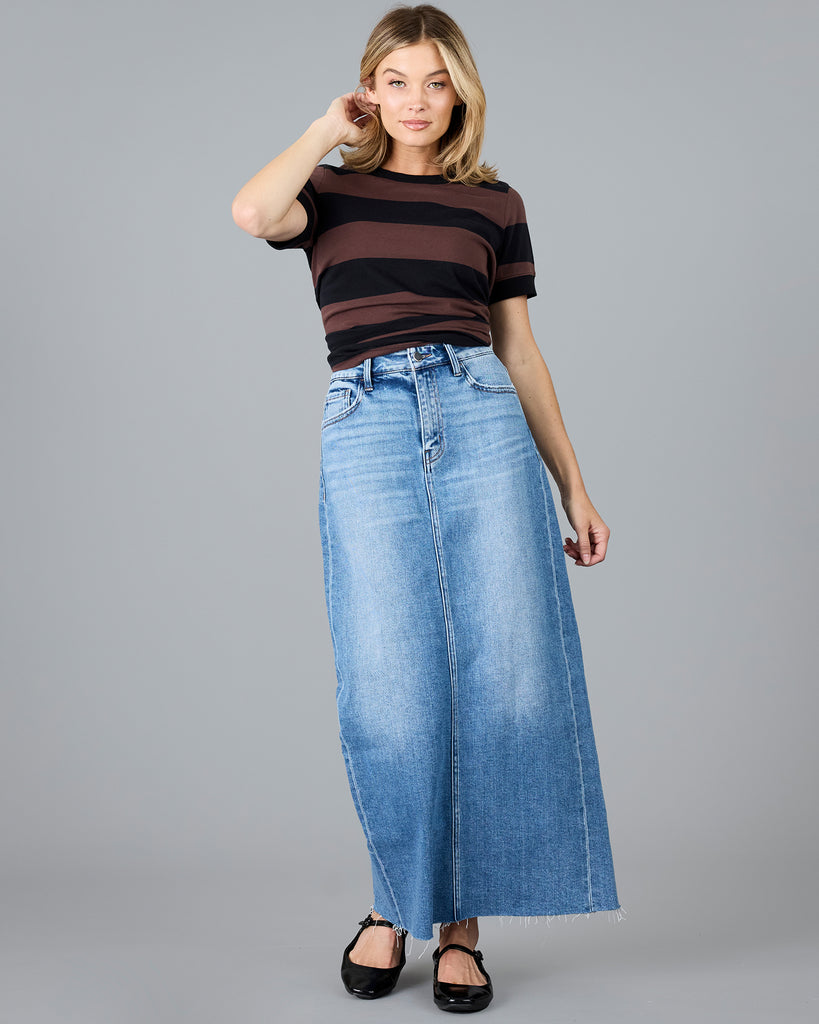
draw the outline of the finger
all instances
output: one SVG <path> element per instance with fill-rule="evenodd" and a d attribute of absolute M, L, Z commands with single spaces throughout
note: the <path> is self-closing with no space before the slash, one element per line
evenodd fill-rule
<path fill-rule="evenodd" d="M 604 560 L 607 552 L 609 533 L 608 529 L 595 529 L 593 526 L 590 532 L 591 553 L 591 558 L 588 565 L 596 564 Z"/>
<path fill-rule="evenodd" d="M 591 545 L 587 531 L 578 531 L 578 537 L 576 545 L 579 551 L 580 556 L 584 564 L 589 564 L 591 557 Z"/>
<path fill-rule="evenodd" d="M 608 536 L 600 536 L 595 539 L 594 548 L 594 558 L 598 561 L 602 561 L 605 557 L 607 551 L 608 541 Z"/>
<path fill-rule="evenodd" d="M 574 546 L 565 545 L 564 548 L 566 555 L 573 560 L 574 564 L 580 566 L 585 567 L 589 564 L 593 564 L 593 562 L 585 563 L 583 561 L 579 550 Z"/>
<path fill-rule="evenodd" d="M 603 523 L 592 525 L 589 531 L 592 553 L 599 556 L 598 560 L 602 560 L 605 556 L 610 536 L 610 531 Z"/>

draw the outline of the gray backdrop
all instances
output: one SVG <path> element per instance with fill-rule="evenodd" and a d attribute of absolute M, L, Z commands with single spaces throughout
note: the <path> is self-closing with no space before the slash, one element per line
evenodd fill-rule
<path fill-rule="evenodd" d="M 368 1007 L 345 993 L 338 977 L 341 951 L 371 903 L 369 864 L 339 748 L 317 517 L 319 426 L 329 364 L 304 253 L 276 252 L 233 225 L 230 205 L 238 188 L 356 83 L 360 51 L 387 3 L 144 2 L 139 6 L 47 2 L 16 7 L 6 18 L 0 63 L 4 87 L 2 425 L 2 968 L 3 1018 L 16 1023 L 358 1020 Z M 817 6 L 806 3 L 561 0 L 540 4 L 451 1 L 443 5 L 466 30 L 489 98 L 485 156 L 525 198 L 540 290 L 529 310 L 591 498 L 613 531 L 608 559 L 591 571 L 570 565 L 624 920 L 482 920 L 480 944 L 495 982 L 497 1019 L 524 1020 L 545 1003 L 552 1021 L 815 1020 L 818 999 L 806 973 L 816 954 L 816 535 Z M 433 1018 L 431 945 L 416 942 L 388 1010 L 393 1021 Z"/>

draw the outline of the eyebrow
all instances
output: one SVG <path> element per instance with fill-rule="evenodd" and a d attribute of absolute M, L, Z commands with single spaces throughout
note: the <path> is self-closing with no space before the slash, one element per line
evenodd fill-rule
<path fill-rule="evenodd" d="M 403 77 L 407 77 L 403 72 L 390 68 L 386 68 L 381 74 L 388 74 L 390 73 L 400 75 Z M 442 74 L 448 74 L 448 70 L 445 68 L 432 72 L 425 76 L 427 78 Z"/>

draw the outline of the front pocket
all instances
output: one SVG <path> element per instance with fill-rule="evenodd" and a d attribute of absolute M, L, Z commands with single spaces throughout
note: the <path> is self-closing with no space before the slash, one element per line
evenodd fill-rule
<path fill-rule="evenodd" d="M 476 390 L 490 392 L 517 392 L 504 364 L 492 351 L 460 359 L 460 363 L 469 384 Z"/>
<path fill-rule="evenodd" d="M 324 402 L 322 421 L 322 428 L 344 418 L 354 411 L 361 399 L 362 384 L 358 379 L 338 378 L 330 381 Z"/>

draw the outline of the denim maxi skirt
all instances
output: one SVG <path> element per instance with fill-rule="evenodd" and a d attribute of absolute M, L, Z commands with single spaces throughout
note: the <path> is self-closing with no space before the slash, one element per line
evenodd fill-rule
<path fill-rule="evenodd" d="M 369 358 L 355 367 L 332 371 L 322 412 L 319 504 L 326 600 L 337 679 L 339 734 L 350 790 L 371 858 L 374 910 L 418 939 L 431 939 L 434 925 L 474 917 L 578 914 L 619 908 L 607 822 L 580 645 L 559 526 L 546 469 L 505 366 L 490 347 L 433 343 Z"/>

